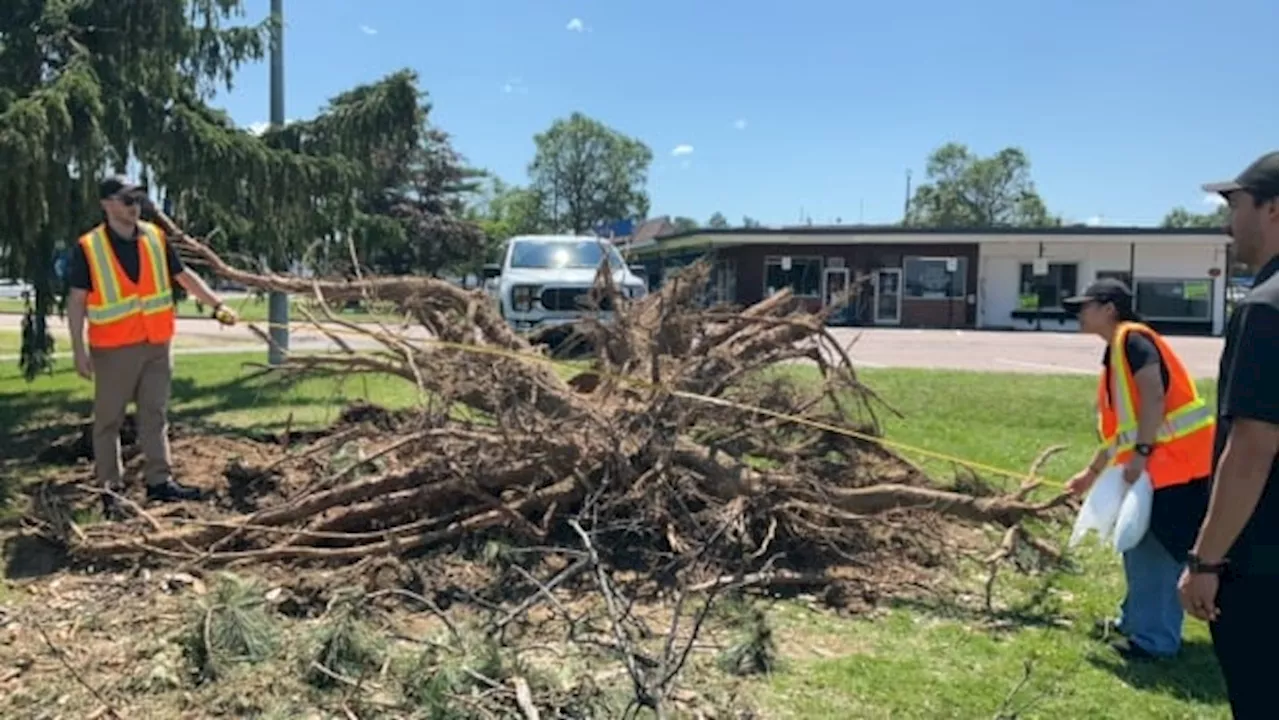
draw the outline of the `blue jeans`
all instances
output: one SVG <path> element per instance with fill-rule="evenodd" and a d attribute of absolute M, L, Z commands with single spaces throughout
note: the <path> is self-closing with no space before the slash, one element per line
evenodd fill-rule
<path fill-rule="evenodd" d="M 1151 654 L 1164 657 L 1174 656 L 1180 649 L 1184 615 L 1178 596 L 1177 585 L 1184 564 L 1173 558 L 1149 530 L 1138 545 L 1123 554 L 1123 560 L 1127 589 L 1115 627 L 1133 643 Z"/>

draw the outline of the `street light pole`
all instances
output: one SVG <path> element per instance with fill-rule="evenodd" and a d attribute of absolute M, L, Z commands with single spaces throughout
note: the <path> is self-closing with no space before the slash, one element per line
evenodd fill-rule
<path fill-rule="evenodd" d="M 274 21 L 270 51 L 270 124 L 277 128 L 285 123 L 284 101 L 283 14 L 283 0 L 271 0 L 271 15 Z M 289 341 L 288 323 L 289 317 L 289 298 L 285 292 L 271 291 L 268 298 L 268 313 L 270 345 L 268 349 L 268 365 L 278 366 L 284 363 Z"/>

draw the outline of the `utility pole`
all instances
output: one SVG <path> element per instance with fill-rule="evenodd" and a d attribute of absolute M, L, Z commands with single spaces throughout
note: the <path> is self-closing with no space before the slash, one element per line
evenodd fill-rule
<path fill-rule="evenodd" d="M 908 218 L 911 198 L 911 172 L 909 168 L 905 173 L 906 179 L 906 185 L 903 210 L 903 217 L 902 221 L 905 226 Z"/>
<path fill-rule="evenodd" d="M 284 100 L 283 14 L 283 0 L 271 0 L 271 15 L 274 21 L 270 52 L 270 124 L 277 128 L 285 123 Z M 268 349 L 268 365 L 273 366 L 283 365 L 289 342 L 289 297 L 285 292 L 271 291 L 268 298 L 268 314 L 270 345 Z"/>

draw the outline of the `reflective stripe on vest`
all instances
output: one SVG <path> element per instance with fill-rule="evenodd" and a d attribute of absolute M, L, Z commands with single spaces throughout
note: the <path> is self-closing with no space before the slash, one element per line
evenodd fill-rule
<path fill-rule="evenodd" d="M 172 310 L 171 282 L 163 246 L 154 228 L 145 223 L 139 223 L 139 271 L 138 284 L 142 284 L 144 270 L 149 270 L 155 292 L 145 296 L 132 293 L 126 296 L 122 291 L 116 269 L 117 262 L 113 263 L 105 226 L 100 226 L 91 233 L 87 258 L 95 289 L 99 289 L 100 303 L 87 306 L 87 318 L 94 324 L 108 324 L 128 317 L 136 313 L 152 314 Z"/>
<path fill-rule="evenodd" d="M 1115 412 L 1116 422 L 1112 436 L 1106 435 L 1100 407 L 1099 431 L 1109 456 L 1113 458 L 1134 449 L 1138 439 L 1138 417 L 1136 409 L 1137 390 L 1129 384 L 1124 345 L 1128 332 L 1147 330 L 1142 324 L 1127 323 L 1118 330 L 1110 348 L 1111 406 Z M 1191 398 L 1180 406 L 1166 411 L 1155 440 L 1155 444 L 1167 444 L 1189 436 L 1214 425 L 1215 413 L 1200 396 L 1193 380 L 1166 358 L 1163 343 L 1156 342 L 1156 346 L 1170 374 L 1170 388 L 1176 383 L 1187 388 Z"/>
<path fill-rule="evenodd" d="M 1203 400 L 1199 399 L 1180 408 L 1166 417 L 1158 432 L 1156 442 L 1163 443 L 1186 436 L 1214 424 L 1215 416 L 1214 411 L 1205 404 Z M 1132 449 L 1136 446 L 1138 438 L 1138 429 L 1136 424 L 1118 432 L 1115 438 L 1108 444 L 1113 454 Z"/>

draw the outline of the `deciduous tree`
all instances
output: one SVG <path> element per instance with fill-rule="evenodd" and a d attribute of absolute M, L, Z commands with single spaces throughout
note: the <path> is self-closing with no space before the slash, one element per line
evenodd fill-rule
<path fill-rule="evenodd" d="M 680 233 L 691 232 L 699 229 L 699 223 L 695 220 L 688 217 L 679 216 L 672 219 L 672 223 L 676 232 Z"/>
<path fill-rule="evenodd" d="M 477 194 L 475 200 L 468 210 L 468 217 L 480 227 L 485 239 L 484 261 L 495 261 L 503 242 L 516 235 L 541 234 L 550 232 L 551 228 L 543 214 L 544 204 L 537 192 L 532 189 L 509 185 L 497 177 L 490 177 Z"/>
<path fill-rule="evenodd" d="M 1167 213 L 1161 223 L 1161 227 L 1172 228 L 1194 228 L 1217 229 L 1226 227 L 1229 222 L 1229 210 L 1225 205 L 1221 205 L 1215 211 L 1208 213 L 1196 213 L 1181 207 L 1176 208 Z"/>
<path fill-rule="evenodd" d="M 1045 204 L 1037 192 L 1030 176 L 1030 163 L 1023 151 L 1017 148 L 1006 148 L 989 157 L 973 155 L 964 144 L 949 143 L 934 151 L 927 163 L 928 182 L 917 187 L 909 205 L 906 221 L 908 225 L 951 228 L 988 227 L 1039 227 L 1061 225 L 1061 220 L 1049 216 Z"/>
<path fill-rule="evenodd" d="M 723 214 L 719 212 L 715 212 L 709 219 L 706 226 L 713 229 L 724 229 L 729 227 L 729 222 Z"/>
<path fill-rule="evenodd" d="M 569 118 L 557 120 L 548 130 L 535 136 L 536 155 L 529 167 L 532 189 L 542 201 L 544 215 L 555 230 L 586 234 L 599 225 L 627 218 L 645 218 L 649 209 L 649 200 L 645 186 L 653 153 L 646 145 L 580 113 L 573 113 Z"/>

